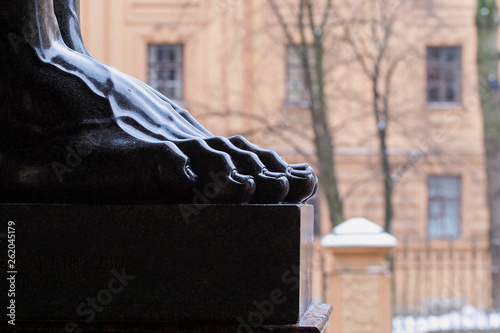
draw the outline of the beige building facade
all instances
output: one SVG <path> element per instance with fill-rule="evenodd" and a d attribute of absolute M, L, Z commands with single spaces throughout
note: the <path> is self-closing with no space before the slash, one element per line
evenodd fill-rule
<path fill-rule="evenodd" d="M 380 224 L 384 221 L 382 185 L 375 122 L 372 111 L 372 85 L 356 57 L 358 51 L 370 60 L 370 51 L 386 47 L 391 56 L 382 70 L 387 71 L 392 59 L 403 58 L 395 69 L 389 85 L 391 92 L 391 117 L 388 125 L 390 161 L 397 181 L 395 186 L 393 234 L 401 240 L 446 239 L 487 239 L 488 219 L 482 135 L 482 123 L 476 69 L 475 0 L 426 0 L 414 2 L 400 14 L 398 6 L 387 9 L 390 15 L 399 15 L 390 44 L 371 40 L 370 27 L 358 22 L 346 28 L 341 18 L 368 17 L 377 9 L 365 8 L 362 1 L 341 2 L 324 30 L 326 81 L 331 128 L 335 134 L 336 162 L 346 218 L 361 216 Z M 276 150 L 290 162 L 316 163 L 309 112 L 300 95 L 300 71 L 296 70 L 282 27 L 267 0 L 81 0 L 81 16 L 83 35 L 89 50 L 94 57 L 159 89 L 187 109 L 215 135 L 243 134 L 259 145 Z M 332 231 L 323 198 L 318 201 L 319 235 Z M 285 21 L 292 27 L 297 18 L 291 2 L 278 1 Z M 316 280 L 315 292 L 320 298 L 322 281 Z"/>

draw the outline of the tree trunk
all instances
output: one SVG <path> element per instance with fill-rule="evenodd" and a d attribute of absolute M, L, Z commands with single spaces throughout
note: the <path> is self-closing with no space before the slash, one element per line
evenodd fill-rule
<path fill-rule="evenodd" d="M 333 227 L 344 221 L 342 205 L 339 195 L 337 181 L 335 173 L 335 167 L 332 138 L 325 123 L 320 122 L 315 119 L 314 121 L 315 143 L 318 160 L 320 167 L 319 180 L 325 194 L 328 204 L 330 219 Z M 313 118 L 317 118 L 315 115 Z"/>
<path fill-rule="evenodd" d="M 488 203 L 490 214 L 490 249 L 492 257 L 492 299 L 494 307 L 500 308 L 500 97 L 498 89 L 498 65 L 497 32 L 498 26 L 497 9 L 495 0 L 478 0 L 477 5 L 476 21 L 478 41 L 477 59 L 480 96 L 484 126 L 484 141 L 486 157 L 486 168 L 488 183 Z"/>
<path fill-rule="evenodd" d="M 326 96 L 324 90 L 324 78 L 325 74 L 323 62 L 323 51 L 322 32 L 317 31 L 313 22 L 311 13 L 312 9 L 312 3 L 301 0 L 300 4 L 299 25 L 301 40 L 300 49 L 302 65 L 304 72 L 306 87 L 309 93 L 310 101 L 310 108 L 313 124 L 314 140 L 320 172 L 318 178 L 326 197 L 328 204 L 330 220 L 333 227 L 344 221 L 342 202 L 338 190 L 338 181 L 336 175 L 333 138 L 329 128 L 328 111 Z M 313 48 L 315 60 L 315 64 L 314 71 L 316 75 L 312 75 L 308 50 L 309 46 L 306 39 L 306 30 L 308 26 L 313 30 L 314 40 Z M 305 7 L 309 7 L 309 25 L 304 25 L 304 11 Z"/>
<path fill-rule="evenodd" d="M 326 98 L 324 90 L 324 77 L 323 54 L 323 48 L 321 34 L 315 34 L 314 43 L 314 53 L 316 58 L 315 67 L 317 83 L 317 99 L 315 98 L 311 107 L 313 115 L 315 140 L 321 167 L 320 168 L 322 181 L 323 180 L 325 192 L 327 198 L 332 225 L 335 226 L 344 221 L 342 202 L 339 195 L 336 174 L 333 138 L 329 128 L 328 111 Z"/>
<path fill-rule="evenodd" d="M 342 202 L 339 195 L 335 164 L 333 138 L 328 125 L 328 115 L 323 81 L 324 72 L 322 60 L 322 45 L 315 45 L 316 63 L 316 74 L 318 81 L 318 88 L 314 88 L 312 74 L 309 68 L 310 61 L 307 54 L 308 51 L 307 46 L 302 46 L 302 51 L 303 65 L 305 69 L 306 84 L 310 97 L 310 107 L 313 124 L 314 140 L 319 167 L 320 171 L 318 177 L 327 200 L 329 211 L 330 220 L 333 227 L 344 221 Z"/>
<path fill-rule="evenodd" d="M 379 91 L 379 79 L 380 73 L 379 68 L 379 64 L 375 64 L 372 79 L 373 105 L 373 111 L 378 133 L 379 140 L 379 149 L 380 161 L 383 175 L 384 203 L 384 229 L 387 233 L 391 233 L 393 214 L 392 195 L 393 197 L 393 183 L 387 147 L 388 116 L 389 112 L 387 103 L 381 107 L 380 105 L 381 95 Z"/>
<path fill-rule="evenodd" d="M 384 227 L 385 232 L 391 233 L 392 229 L 393 209 L 392 203 L 393 189 L 393 182 L 391 174 L 391 169 L 388 156 L 386 138 L 387 132 L 385 127 L 382 131 L 379 127 L 379 136 L 381 165 L 383 170 L 384 201 L 384 216 L 385 220 Z"/>

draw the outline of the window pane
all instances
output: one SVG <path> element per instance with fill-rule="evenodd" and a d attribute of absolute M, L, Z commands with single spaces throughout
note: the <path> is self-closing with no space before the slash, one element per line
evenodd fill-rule
<path fill-rule="evenodd" d="M 176 58 L 175 50 L 171 49 L 169 51 L 169 59 L 172 63 L 173 62 L 177 59 Z"/>
<path fill-rule="evenodd" d="M 445 198 L 454 200 L 457 199 L 457 196 L 460 190 L 459 185 L 459 180 L 458 178 L 450 177 L 443 177 L 441 178 L 440 187 L 440 194 Z"/>
<path fill-rule="evenodd" d="M 427 47 L 427 102 L 460 102 L 461 96 L 461 47 Z"/>
<path fill-rule="evenodd" d="M 448 50 L 447 49 L 446 56 L 446 61 L 451 62 L 453 62 L 457 60 L 457 54 L 456 49 L 452 48 Z"/>
<path fill-rule="evenodd" d="M 439 217 L 440 215 L 441 210 L 441 206 L 439 202 L 433 201 L 429 203 L 429 213 L 431 217 Z"/>
<path fill-rule="evenodd" d="M 452 84 L 455 82 L 455 72 L 452 70 L 448 70 L 446 73 L 445 80 L 447 83 Z"/>
<path fill-rule="evenodd" d="M 435 88 L 429 88 L 428 97 L 428 101 L 436 102 L 439 101 L 439 88 L 433 87 Z"/>
<path fill-rule="evenodd" d="M 449 237 L 457 237 L 458 235 L 458 228 L 459 224 L 455 222 L 459 220 L 459 211 L 458 202 L 454 201 L 449 201 L 451 202 L 448 202 L 444 209 L 445 211 L 444 217 L 446 230 L 445 232 L 448 238 Z"/>
<path fill-rule="evenodd" d="M 455 93 L 454 89 L 450 88 L 448 88 L 446 94 L 446 101 L 451 102 L 455 101 L 456 100 L 455 97 Z"/>
<path fill-rule="evenodd" d="M 442 48 L 433 47 L 429 47 L 427 53 L 427 59 L 430 60 L 439 60 L 440 53 L 440 49 Z"/>
<path fill-rule="evenodd" d="M 183 100 L 183 46 L 179 44 L 151 44 L 148 48 L 148 82 L 150 85 L 161 93 L 174 100 Z"/>
<path fill-rule="evenodd" d="M 440 77 L 440 69 L 438 68 L 429 68 L 427 73 L 427 77 L 428 81 L 439 81 Z"/>
<path fill-rule="evenodd" d="M 158 70 L 157 71 L 157 79 L 160 81 L 165 79 L 165 75 L 164 72 L 165 74 L 164 70 L 160 69 Z"/>
<path fill-rule="evenodd" d="M 428 181 L 428 196 L 429 200 L 428 213 L 428 236 L 433 237 L 460 237 L 460 212 L 461 184 L 460 178 L 456 177 L 442 176 L 429 176 Z"/>
<path fill-rule="evenodd" d="M 428 236 L 434 238 L 440 237 L 440 232 L 441 234 L 439 219 L 429 219 L 429 225 L 428 232 Z"/>
<path fill-rule="evenodd" d="M 286 86 L 287 92 L 287 103 L 298 105 L 302 107 L 309 104 L 308 102 L 310 98 L 305 81 L 305 72 L 302 64 L 301 53 L 302 51 L 300 46 L 288 46 L 286 50 L 287 52 L 286 58 L 287 80 Z M 310 73 L 313 81 L 313 89 L 317 89 L 317 83 L 315 79 L 315 60 L 313 47 L 309 46 L 308 49 L 308 53 L 310 69 Z"/>

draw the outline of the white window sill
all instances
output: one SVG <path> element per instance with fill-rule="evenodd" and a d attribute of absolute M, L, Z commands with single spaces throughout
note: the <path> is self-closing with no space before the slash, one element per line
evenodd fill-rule
<path fill-rule="evenodd" d="M 442 110 L 459 109 L 463 109 L 464 105 L 460 102 L 428 102 L 424 105 L 426 109 L 437 110 Z"/>
<path fill-rule="evenodd" d="M 284 106 L 287 108 L 307 109 L 311 108 L 310 107 L 310 105 L 309 101 L 305 101 L 295 102 L 285 101 Z"/>

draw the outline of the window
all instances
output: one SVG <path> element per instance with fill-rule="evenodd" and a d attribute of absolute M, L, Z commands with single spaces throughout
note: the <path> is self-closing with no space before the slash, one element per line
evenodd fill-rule
<path fill-rule="evenodd" d="M 461 103 L 461 47 L 427 47 L 427 103 Z"/>
<path fill-rule="evenodd" d="M 300 46 L 288 46 L 287 49 L 286 61 L 287 71 L 287 82 L 286 86 L 287 92 L 287 104 L 298 105 L 302 107 L 309 107 L 310 98 L 308 89 L 306 87 L 305 75 L 300 54 L 301 48 Z M 315 75 L 315 58 L 312 46 L 308 47 L 310 67 L 313 78 Z"/>
<path fill-rule="evenodd" d="M 455 238 L 460 236 L 460 215 L 461 181 L 459 177 L 447 176 L 429 176 L 428 181 L 428 197 L 429 201 L 428 214 L 428 236 L 435 238 Z"/>
<path fill-rule="evenodd" d="M 179 44 L 151 44 L 148 48 L 148 84 L 155 89 L 166 96 L 174 100 L 179 101 L 183 101 L 183 46 Z"/>

